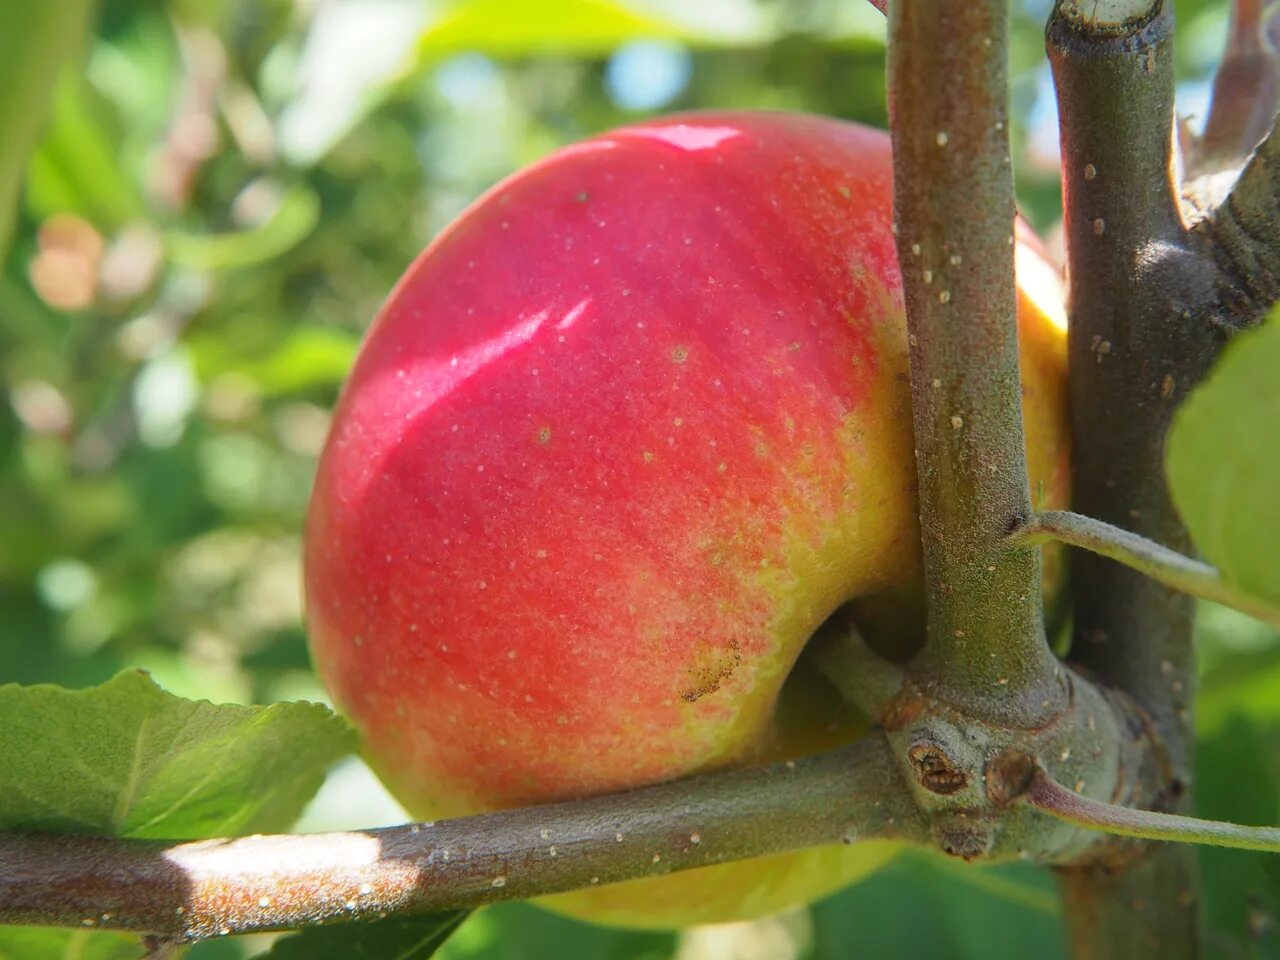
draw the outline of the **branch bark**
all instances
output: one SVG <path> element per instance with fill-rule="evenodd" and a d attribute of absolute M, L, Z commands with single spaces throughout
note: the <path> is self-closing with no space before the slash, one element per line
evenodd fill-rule
<path fill-rule="evenodd" d="M 1197 166 L 1210 168 L 1222 164 L 1235 165 L 1257 145 L 1275 117 L 1277 102 L 1277 66 L 1275 53 L 1265 35 L 1274 15 L 1264 18 L 1264 0 L 1234 0 L 1230 31 L 1224 56 L 1215 75 L 1210 110 L 1203 134 L 1195 145 Z"/>
<path fill-rule="evenodd" d="M 846 700 L 875 722 L 881 723 L 886 712 L 903 691 L 906 683 L 905 671 L 898 665 L 880 656 L 867 644 L 852 617 L 844 611 L 838 611 L 807 644 L 803 655 L 814 663 Z"/>
<path fill-rule="evenodd" d="M 1127 0 L 1104 4 L 1058 1 L 1048 25 L 1047 44 L 1057 88 L 1062 142 L 1063 185 L 1071 303 L 1069 343 L 1075 509 L 1185 554 L 1191 546 L 1168 496 L 1162 471 L 1164 437 L 1177 404 L 1202 377 L 1222 346 L 1221 327 L 1205 312 L 1217 280 L 1212 260 L 1193 249 L 1183 226 L 1172 162 L 1174 107 L 1171 7 L 1163 0 Z M 1195 677 L 1191 641 L 1193 607 L 1191 599 L 1099 555 L 1075 554 L 1071 565 L 1076 634 L 1071 655 L 1101 681 L 1128 692 L 1149 715 L 1164 755 L 1164 789 L 1151 799 L 1153 809 L 1180 809 L 1189 804 L 1191 713 Z M 1136 868 L 1071 870 L 1065 873 L 1065 907 L 1074 957 L 1119 958 L 1158 953 L 1167 960 L 1199 956 L 1201 942 L 1194 851 L 1165 846 Z"/>
<path fill-rule="evenodd" d="M 1034 549 L 1006 544 L 1004 535 L 1031 512 L 1021 412 L 1014 288 L 1014 200 L 1008 136 L 1008 12 L 1006 0 L 951 0 L 943 3 L 896 3 L 889 6 L 889 73 L 894 160 L 897 243 L 906 297 L 916 452 L 928 603 L 929 638 L 920 667 L 939 680 L 939 697 L 964 706 L 969 715 L 1025 728 L 1040 725 L 1059 712 L 1065 701 L 1064 680 L 1045 639 L 1041 607 L 1039 553 Z"/>
<path fill-rule="evenodd" d="M 1246 164 L 1227 197 L 1196 226 L 1194 235 L 1214 258 L 1220 274 L 1214 320 L 1228 333 L 1259 321 L 1280 298 L 1280 234 L 1274 228 L 1280 220 L 1280 125 L 1279 121 L 1270 131 Z"/>
<path fill-rule="evenodd" d="M 179 843 L 85 837 L 0 834 L 0 923 L 94 927 L 140 931 L 188 942 L 223 935 L 296 928 L 314 923 L 459 908 L 552 893 L 807 847 L 877 837 L 923 840 L 927 831 L 882 736 L 870 736 L 837 751 L 768 767 L 710 774 L 615 795 L 452 820 L 344 834 L 288 835 Z"/>

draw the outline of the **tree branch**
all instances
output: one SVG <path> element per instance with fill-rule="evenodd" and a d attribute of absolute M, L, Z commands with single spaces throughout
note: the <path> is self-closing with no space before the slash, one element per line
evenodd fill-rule
<path fill-rule="evenodd" d="M 940 679 L 939 694 L 975 716 L 1024 727 L 1039 725 L 1059 711 L 1065 699 L 1059 667 L 1045 640 L 1041 609 L 1039 552 L 1004 542 L 1004 533 L 1031 512 L 1021 413 L 1014 287 L 1014 201 L 1008 137 L 1008 13 L 1006 0 L 949 0 L 943 3 L 894 3 L 889 8 L 889 53 L 897 241 L 907 306 L 915 438 L 928 601 L 929 638 L 922 669 Z"/>
<path fill-rule="evenodd" d="M 1223 343 L 1204 318 L 1189 312 L 1213 286 L 1212 268 L 1187 251 L 1171 164 L 1173 109 L 1172 18 L 1165 0 L 1146 3 L 1147 15 L 1120 26 L 1087 22 L 1075 4 L 1060 2 L 1048 27 L 1048 47 L 1057 87 L 1063 151 L 1063 184 L 1071 298 L 1069 345 L 1075 503 L 1077 511 L 1129 530 L 1187 554 L 1191 544 L 1168 497 L 1162 470 L 1164 438 L 1178 402 L 1205 373 Z M 1175 767 L 1186 772 L 1191 670 L 1191 601 L 1097 556 L 1073 556 L 1073 596 L 1076 620 L 1074 656 L 1107 681 L 1131 692 L 1154 716 L 1167 738 Z M 1170 696 L 1168 662 L 1187 683 L 1177 696 Z"/>
<path fill-rule="evenodd" d="M 873 837 L 923 838 L 927 832 L 882 737 L 870 736 L 839 750 L 774 766 L 709 774 L 614 795 L 425 824 L 339 834 L 265 836 L 181 843 L 84 837 L 0 834 L 0 923 L 96 927 L 142 931 L 188 942 L 220 935 L 287 929 L 321 922 L 433 911 L 529 897 L 807 847 Z"/>
<path fill-rule="evenodd" d="M 1215 75 L 1210 110 L 1203 133 L 1196 146 L 1196 166 L 1207 167 L 1222 164 L 1235 165 L 1258 144 L 1276 115 L 1277 97 L 1277 67 L 1275 54 L 1266 40 L 1262 0 L 1234 0 L 1230 33 L 1223 59 Z"/>
<path fill-rule="evenodd" d="M 902 691 L 906 680 L 905 672 L 900 666 L 880 656 L 867 644 L 852 617 L 842 611 L 838 611 L 806 645 L 803 655 L 811 660 L 841 693 L 843 698 L 878 723 L 886 710 Z"/>
<path fill-rule="evenodd" d="M 1075 509 L 1187 554 L 1191 546 L 1169 498 L 1163 476 L 1163 441 L 1176 405 L 1204 375 L 1224 340 L 1212 316 L 1218 274 L 1212 258 L 1187 240 L 1173 173 L 1174 90 L 1171 4 L 1165 0 L 1114 0 L 1110 3 L 1058 1 L 1047 27 L 1047 43 L 1059 104 L 1070 303 L 1069 351 Z M 1102 682 L 1129 693 L 1145 711 L 1161 749 L 1163 787 L 1145 805 L 1161 809 L 1189 804 L 1191 713 L 1195 676 L 1191 638 L 1194 607 L 1189 598 L 1099 555 L 1077 553 L 1072 556 L 1072 592 L 1075 626 L 1072 655 Z M 1131 870 L 1081 869 L 1065 871 L 1065 908 L 1073 955 L 1078 958 L 1127 958 L 1157 952 L 1168 960 L 1198 956 L 1201 944 L 1194 851 L 1167 846 Z"/>
<path fill-rule="evenodd" d="M 1051 511 L 1037 515 L 1010 534 L 1010 540 L 1021 543 L 1034 544 L 1054 541 L 1085 549 L 1118 562 L 1176 590 L 1234 608 L 1280 629 L 1280 611 L 1262 599 L 1244 592 L 1224 580 L 1217 569 L 1124 529 L 1087 516 L 1066 511 Z"/>
<path fill-rule="evenodd" d="M 1204 241 L 1216 260 L 1220 272 L 1219 309 L 1217 320 L 1226 331 L 1233 331 L 1259 321 L 1280 298 L 1280 233 L 1273 228 L 1280 219 L 1280 121 L 1277 121 L 1245 165 L 1227 197 L 1196 226 L 1196 236 Z"/>

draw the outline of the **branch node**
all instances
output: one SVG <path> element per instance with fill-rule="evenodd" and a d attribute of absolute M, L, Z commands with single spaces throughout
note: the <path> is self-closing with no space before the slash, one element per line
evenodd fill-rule
<path fill-rule="evenodd" d="M 987 795 L 992 804 L 998 807 L 1006 807 L 1023 795 L 1030 786 L 1039 767 L 1034 757 L 1025 751 L 1010 749 L 1002 752 L 988 762 L 985 769 Z"/>
<path fill-rule="evenodd" d="M 907 757 L 921 785 L 930 792 L 945 796 L 953 794 L 966 787 L 968 779 L 964 771 L 955 765 L 942 745 L 930 742 L 915 744 L 908 749 Z"/>

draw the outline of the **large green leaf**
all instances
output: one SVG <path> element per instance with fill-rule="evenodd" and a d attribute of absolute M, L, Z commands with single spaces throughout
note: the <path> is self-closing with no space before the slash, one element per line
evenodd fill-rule
<path fill-rule="evenodd" d="M 439 953 L 441 960 L 558 960 L 569 957 L 596 960 L 666 960 L 677 953 L 677 934 L 672 932 L 640 931 L 601 926 L 579 922 L 526 903 L 503 903 L 475 912 Z"/>
<path fill-rule="evenodd" d="M 1234 714 L 1213 737 L 1199 741 L 1196 751 L 1196 812 L 1200 817 L 1242 823 L 1274 824 L 1280 816 L 1280 787 L 1275 744 L 1264 739 L 1260 727 L 1242 714 Z M 1276 858 L 1269 854 L 1205 846 L 1199 852 L 1208 924 L 1216 941 L 1229 940 L 1235 948 L 1223 951 L 1222 956 L 1257 957 L 1280 957 L 1279 900 L 1273 878 L 1266 869 Z"/>
<path fill-rule="evenodd" d="M 81 49 L 93 6 L 92 0 L 50 0 L 46 2 L 19 2 L 5 5 L 3 27 L 0 31 L 0 257 L 5 253 L 13 220 L 18 190 L 29 154 L 47 114 L 55 82 L 63 65 Z"/>
<path fill-rule="evenodd" d="M 984 960 L 993 956 L 1053 958 L 1065 957 L 1064 935 L 1054 883 L 1047 871 L 1026 866 L 977 867 L 910 850 L 867 879 L 812 907 L 814 944 L 804 960 L 842 960 L 847 957 L 928 958 L 932 960 Z"/>
<path fill-rule="evenodd" d="M 466 916 L 468 911 L 449 911 L 417 917 L 393 918 L 365 923 L 352 923 L 308 928 L 277 940 L 268 952 L 260 955 L 256 960 L 429 960 Z"/>
<path fill-rule="evenodd" d="M 1168 440 L 1167 469 L 1172 497 L 1199 550 L 1228 580 L 1253 595 L 1280 604 L 1280 375 L 1280 322 L 1273 318 L 1256 330 L 1238 336 L 1228 345 L 1207 381 L 1194 391 L 1178 412 Z"/>
<path fill-rule="evenodd" d="M 131 935 L 83 929 L 73 930 L 39 927 L 0 927 L 0 960 L 138 960 L 142 950 L 137 937 Z"/>
<path fill-rule="evenodd" d="M 1196 732 L 1201 740 L 1218 736 L 1223 727 L 1237 715 L 1255 723 L 1261 731 L 1280 728 L 1280 632 L 1240 612 L 1203 600 L 1197 606 L 1194 639 L 1199 664 L 1200 680 L 1195 709 Z"/>
<path fill-rule="evenodd" d="M 1280 663 L 1274 653 L 1241 659 L 1230 671 L 1223 670 L 1211 676 L 1197 704 L 1196 714 L 1197 728 L 1202 736 L 1215 736 L 1232 717 L 1238 714 L 1265 726 L 1274 726 L 1280 723 Z"/>
<path fill-rule="evenodd" d="M 347 725 L 321 704 L 281 703 L 268 706 L 217 705 L 181 699 L 162 690 L 143 672 L 129 671 L 100 686 L 74 692 L 54 685 L 0 686 L 0 829 L 47 832 L 71 832 L 179 839 L 278 831 L 288 827 L 318 788 L 329 765 L 352 749 L 354 739 Z"/>

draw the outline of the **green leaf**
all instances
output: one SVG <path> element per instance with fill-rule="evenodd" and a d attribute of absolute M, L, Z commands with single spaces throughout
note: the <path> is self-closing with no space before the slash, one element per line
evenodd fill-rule
<path fill-rule="evenodd" d="M 528 903 L 498 903 L 475 912 L 439 953 L 440 960 L 560 960 L 564 958 L 590 958 L 594 960 L 664 960 L 677 954 L 677 932 L 630 930 L 579 922 Z"/>
<path fill-rule="evenodd" d="M 1280 604 L 1280 443 L 1280 376 L 1280 323 L 1273 318 L 1258 329 L 1239 335 L 1227 346 L 1207 381 L 1192 393 L 1176 415 L 1167 443 L 1167 471 L 1172 497 L 1200 552 L 1220 570 L 1225 580 L 1260 598 Z"/>
<path fill-rule="evenodd" d="M 992 931 L 999 931 L 997 955 L 1013 957 L 1064 958 L 1064 934 L 1054 882 L 1047 870 L 1022 865 L 979 867 L 951 861 L 940 855 L 909 850 L 867 879 L 813 906 L 814 943 L 804 960 L 841 960 L 849 956 L 882 957 L 927 957 L 931 960 L 986 960 L 993 955 Z"/>
<path fill-rule="evenodd" d="M 1197 700 L 1195 714 L 1197 732 L 1200 737 L 1215 737 L 1233 717 L 1239 715 L 1266 729 L 1280 725 L 1280 660 L 1273 649 L 1253 652 L 1238 652 L 1229 659 L 1225 659 L 1214 669 L 1204 675 Z"/>
<path fill-rule="evenodd" d="M 1196 748 L 1196 813 L 1203 818 L 1246 823 L 1275 823 L 1280 817 L 1280 789 L 1275 744 L 1264 737 L 1256 724 L 1239 713 L 1231 717 L 1212 738 L 1201 738 Z M 1277 903 L 1274 884 L 1266 868 L 1277 859 L 1271 854 L 1202 846 L 1199 852 L 1208 925 L 1218 938 L 1227 938 L 1242 947 L 1267 932 L 1268 957 L 1280 946 L 1280 932 L 1276 931 Z M 1242 951 L 1239 956 L 1254 955 Z"/>
<path fill-rule="evenodd" d="M 281 703 L 264 706 L 217 705 L 181 699 L 162 690 L 145 673 L 130 670 L 99 686 L 75 692 L 51 685 L 0 687 L 0 829 L 40 832 L 87 833 L 179 839 L 286 830 L 318 788 L 329 765 L 352 749 L 354 737 L 347 725 L 321 704 Z"/>
<path fill-rule="evenodd" d="M 426 960 L 434 955 L 467 915 L 468 910 L 444 912 L 417 917 L 394 918 L 364 923 L 351 923 L 308 928 L 277 940 L 269 951 L 258 956 L 255 960 Z"/>
<path fill-rule="evenodd" d="M 137 936 L 104 931 L 70 930 L 41 927 L 0 927 L 0 960 L 138 960 L 142 950 Z"/>
<path fill-rule="evenodd" d="M 80 50 L 87 30 L 93 0 L 59 0 L 55 2 L 25 2 L 5 5 L 4 26 L 0 33 L 0 257 L 5 253 L 12 225 L 18 191 L 30 152 L 47 115 L 55 83 L 63 65 Z"/>

